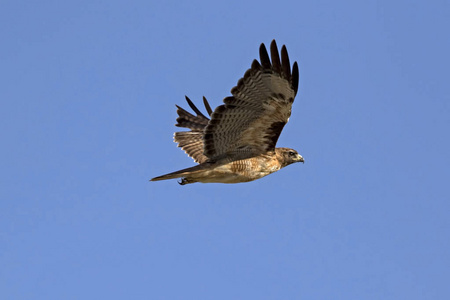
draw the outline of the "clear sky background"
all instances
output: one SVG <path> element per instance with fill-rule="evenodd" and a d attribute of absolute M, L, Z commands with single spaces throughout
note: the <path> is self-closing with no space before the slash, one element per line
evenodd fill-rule
<path fill-rule="evenodd" d="M 2 1 L 0 5 L 0 143 L 0 299 L 450 299 L 450 58 L 450 5 L 448 1 L 184 1 Z M 300 86 L 291 117 L 277 144 L 297 149 L 305 158 L 305 164 L 295 164 L 255 182 L 234 185 L 206 184 L 178 185 L 176 181 L 148 182 L 151 177 L 195 165 L 172 141 L 177 104 L 186 107 L 184 94 L 199 104 L 204 94 L 213 107 L 219 105 L 258 55 L 259 44 L 274 39 L 287 46 L 292 61 L 300 63 Z"/>

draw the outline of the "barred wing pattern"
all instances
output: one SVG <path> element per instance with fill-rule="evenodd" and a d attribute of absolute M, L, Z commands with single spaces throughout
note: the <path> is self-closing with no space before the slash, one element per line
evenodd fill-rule
<path fill-rule="evenodd" d="M 196 114 L 196 116 L 193 115 L 177 105 L 177 112 L 179 116 L 177 119 L 177 124 L 174 126 L 187 128 L 192 131 L 175 132 L 174 137 L 174 141 L 178 143 L 178 147 L 181 147 L 189 157 L 193 158 L 196 163 L 204 163 L 208 158 L 203 154 L 204 150 L 204 145 L 203 141 L 204 129 L 207 125 L 209 121 L 209 118 L 202 114 L 200 110 L 196 107 L 190 99 L 186 96 L 186 100 L 189 105 Z M 212 109 L 204 96 L 203 100 L 205 107 L 210 116 L 212 113 Z"/>
<path fill-rule="evenodd" d="M 246 71 L 245 75 L 231 91 L 232 96 L 224 99 L 225 104 L 216 108 L 205 128 L 203 137 L 204 147 L 204 156 L 212 160 L 225 156 L 233 156 L 239 158 L 249 157 L 274 150 L 279 136 L 284 126 L 288 121 L 291 114 L 291 108 L 298 89 L 299 74 L 297 62 L 293 63 L 292 72 L 287 51 L 284 45 L 281 49 L 281 61 L 275 40 L 270 44 L 271 60 L 263 43 L 260 47 L 260 63 L 255 59 L 250 69 Z"/>

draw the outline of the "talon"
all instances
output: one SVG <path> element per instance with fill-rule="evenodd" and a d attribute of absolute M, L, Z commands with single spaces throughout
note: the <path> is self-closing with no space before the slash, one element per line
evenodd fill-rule
<path fill-rule="evenodd" d="M 181 178 L 180 182 L 179 180 L 178 183 L 180 185 L 184 185 L 188 183 L 188 180 L 185 178 Z"/>

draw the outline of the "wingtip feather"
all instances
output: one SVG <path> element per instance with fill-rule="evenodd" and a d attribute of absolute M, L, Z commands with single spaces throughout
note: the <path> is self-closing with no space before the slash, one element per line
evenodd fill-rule
<path fill-rule="evenodd" d="M 290 62 L 286 46 L 284 44 L 281 49 L 281 59 L 282 71 L 286 79 L 290 80 L 291 76 L 291 69 Z"/>
<path fill-rule="evenodd" d="M 297 94 L 299 83 L 299 71 L 297 62 L 295 61 L 293 65 L 292 72 L 292 76 L 291 80 L 293 88 L 295 92 L 295 94 Z"/>
<path fill-rule="evenodd" d="M 191 108 L 197 115 L 197 116 L 201 116 L 206 118 L 202 113 L 194 104 L 186 95 L 185 97 L 188 104 Z"/>
<path fill-rule="evenodd" d="M 203 102 L 209 116 L 211 116 L 213 111 L 212 111 L 211 107 L 208 102 L 206 98 L 206 97 L 203 96 Z"/>
<path fill-rule="evenodd" d="M 270 46 L 271 58 L 272 64 L 272 68 L 275 72 L 280 73 L 281 73 L 281 63 L 279 54 L 276 42 L 273 40 Z"/>
<path fill-rule="evenodd" d="M 264 44 L 265 43 L 262 43 L 259 50 L 260 54 L 260 58 L 261 64 L 264 68 L 270 69 L 271 68 L 271 64 L 267 50 Z"/>

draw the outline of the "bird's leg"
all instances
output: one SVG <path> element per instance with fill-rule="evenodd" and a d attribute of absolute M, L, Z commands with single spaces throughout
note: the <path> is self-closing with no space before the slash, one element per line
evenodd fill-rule
<path fill-rule="evenodd" d="M 197 182 L 197 181 L 192 179 L 188 179 L 183 177 L 180 181 L 177 182 L 181 185 L 191 184 Z"/>
<path fill-rule="evenodd" d="M 189 181 L 185 178 L 181 178 L 181 180 L 177 182 L 181 185 L 184 185 L 189 183 Z"/>

